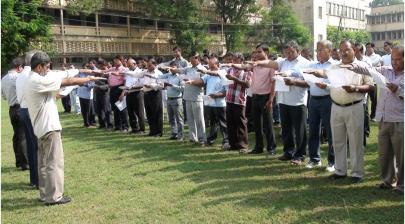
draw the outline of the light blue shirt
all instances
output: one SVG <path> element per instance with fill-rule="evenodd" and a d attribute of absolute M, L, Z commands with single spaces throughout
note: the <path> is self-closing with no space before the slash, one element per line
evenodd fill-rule
<path fill-rule="evenodd" d="M 278 92 L 277 99 L 279 103 L 287 105 L 292 106 L 306 105 L 308 96 L 307 92 L 307 88 L 300 87 L 296 86 L 290 86 L 288 92 Z M 300 69 L 307 68 L 311 62 L 299 55 L 295 60 L 290 61 L 286 59 L 282 61 L 278 62 L 279 71 L 282 72 L 291 71 L 291 77 L 289 78 L 303 80 L 302 70 Z"/>
<path fill-rule="evenodd" d="M 310 88 L 310 92 L 311 96 L 325 96 L 330 94 L 330 92 L 328 88 L 324 89 L 319 88 L 319 87 L 312 83 L 309 83 Z M 337 62 L 331 58 L 329 60 L 323 63 L 319 62 L 311 64 L 309 67 L 313 69 L 329 69 L 332 65 L 337 64 Z M 324 83 L 329 83 L 328 79 L 322 79 Z"/>
<path fill-rule="evenodd" d="M 159 79 L 165 79 L 173 86 L 168 86 L 167 89 L 167 97 L 182 97 L 182 94 L 184 86 L 178 76 L 178 75 L 170 73 L 166 73 L 158 76 Z"/>
<path fill-rule="evenodd" d="M 93 95 L 92 90 L 94 86 L 94 82 L 88 82 L 84 84 L 83 85 L 78 87 L 77 90 L 77 96 L 80 98 L 89 99 L 93 99 Z M 82 78 L 87 77 L 87 75 L 85 74 L 79 74 L 79 77 Z"/>
<path fill-rule="evenodd" d="M 226 89 L 224 85 L 221 83 L 223 83 L 221 78 L 218 76 L 204 75 L 204 76 L 200 78 L 202 79 L 206 87 L 206 95 L 215 94 L 221 92 L 226 93 Z M 216 98 L 214 100 L 215 103 L 209 104 L 206 106 L 217 107 L 226 107 L 225 94 L 224 97 Z"/>

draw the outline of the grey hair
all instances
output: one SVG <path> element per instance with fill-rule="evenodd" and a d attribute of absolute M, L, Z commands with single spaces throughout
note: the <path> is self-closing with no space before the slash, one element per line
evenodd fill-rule
<path fill-rule="evenodd" d="M 290 47 L 295 49 L 299 52 L 300 51 L 298 43 L 295 41 L 291 41 L 287 42 L 284 46 L 284 49 L 286 49 Z"/>
<path fill-rule="evenodd" d="M 31 64 L 31 59 L 34 54 L 38 52 L 38 50 L 32 50 L 28 52 L 26 52 L 25 57 L 25 65 L 28 66 Z"/>
<path fill-rule="evenodd" d="M 331 41 L 327 40 L 320 40 L 322 41 L 318 41 L 317 44 L 321 44 L 325 45 L 328 49 L 332 50 L 333 49 L 333 45 Z"/>

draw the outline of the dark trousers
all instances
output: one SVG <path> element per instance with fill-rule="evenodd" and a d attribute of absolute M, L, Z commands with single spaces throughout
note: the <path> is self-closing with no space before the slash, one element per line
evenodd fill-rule
<path fill-rule="evenodd" d="M 89 127 L 91 125 L 95 125 L 96 123 L 94 109 L 93 104 L 93 100 L 91 99 L 79 98 L 81 109 L 84 125 L 85 127 Z"/>
<path fill-rule="evenodd" d="M 227 103 L 226 110 L 226 122 L 227 126 L 229 143 L 232 149 L 237 150 L 244 149 L 248 149 L 248 141 L 247 120 L 245 114 L 245 106 L 231 103 Z"/>
<path fill-rule="evenodd" d="M 330 118 L 332 102 L 330 96 L 326 96 L 322 97 L 311 96 L 309 102 L 308 112 L 309 120 L 309 133 L 308 148 L 310 160 L 313 162 L 318 162 L 321 160 L 320 155 L 321 129 L 321 124 L 324 126 L 327 134 L 328 144 L 328 165 L 334 165 L 334 151 L 332 141 L 332 135 L 330 123 Z"/>
<path fill-rule="evenodd" d="M 127 109 L 125 108 L 124 110 L 120 111 L 115 104 L 119 99 L 120 94 L 121 96 L 122 91 L 123 90 L 119 89 L 119 86 L 115 86 L 110 88 L 110 101 L 114 116 L 114 122 L 115 130 L 123 130 L 128 129 L 128 120 Z"/>
<path fill-rule="evenodd" d="M 95 90 L 95 95 L 96 103 L 95 107 L 97 114 L 100 128 L 111 128 L 113 127 L 112 122 L 112 115 L 110 99 L 108 91 L 101 91 Z"/>
<path fill-rule="evenodd" d="M 129 123 L 133 132 L 140 131 L 145 131 L 144 116 L 144 95 L 142 91 L 137 91 L 135 92 L 129 93 L 126 97 L 127 108 L 128 112 L 129 119 Z"/>
<path fill-rule="evenodd" d="M 62 103 L 64 110 L 64 112 L 69 113 L 71 112 L 71 108 L 70 95 L 66 96 L 65 96 L 61 98 Z"/>
<path fill-rule="evenodd" d="M 367 142 L 367 137 L 369 136 L 370 132 L 370 127 L 369 125 L 370 119 L 368 111 L 368 101 L 367 103 L 363 103 L 364 111 L 364 130 L 363 141 L 363 145 L 366 146 Z"/>
<path fill-rule="evenodd" d="M 163 131 L 163 109 L 162 98 L 162 94 L 160 90 L 156 91 L 151 90 L 153 91 L 144 92 L 144 101 L 146 114 L 147 118 L 150 129 L 149 135 L 162 135 Z"/>
<path fill-rule="evenodd" d="M 248 96 L 246 98 L 246 104 L 245 113 L 247 120 L 247 124 L 248 132 L 252 132 L 254 129 L 253 119 L 252 108 L 252 97 Z"/>
<path fill-rule="evenodd" d="M 27 151 L 28 161 L 30 169 L 30 184 L 33 185 L 39 186 L 38 183 L 38 148 L 37 137 L 35 136 L 31 121 L 29 115 L 28 109 L 26 108 L 21 108 L 20 111 L 20 116 L 23 122 L 24 126 L 24 130 L 27 146 Z"/>
<path fill-rule="evenodd" d="M 254 150 L 259 151 L 263 151 L 264 146 L 263 137 L 263 133 L 265 137 L 267 142 L 267 150 L 272 151 L 276 149 L 276 143 L 274 134 L 273 125 L 272 112 L 267 111 L 265 107 L 266 103 L 269 98 L 269 94 L 259 95 L 255 93 L 252 97 L 252 113 L 254 125 L 255 133 L 255 145 Z"/>
<path fill-rule="evenodd" d="M 369 97 L 371 102 L 371 106 L 370 119 L 374 119 L 375 117 L 377 102 L 377 94 L 378 96 L 377 89 L 378 89 L 376 85 L 374 85 L 374 91 L 373 89 L 370 93 L 369 91 Z"/>
<path fill-rule="evenodd" d="M 15 156 L 16 162 L 16 167 L 27 168 L 28 168 L 28 161 L 26 143 L 23 120 L 21 118 L 19 113 L 20 109 L 19 105 L 15 105 L 17 106 L 10 107 L 9 110 L 9 115 L 10 119 L 13 129 L 14 134 L 13 135 L 13 148 Z"/>
<path fill-rule="evenodd" d="M 228 133 L 226 121 L 226 114 L 225 107 L 215 107 L 207 106 L 205 108 L 209 117 L 210 125 L 210 132 L 207 138 L 207 142 L 210 144 L 214 143 L 217 137 L 218 125 L 219 125 L 223 138 L 223 144 L 228 143 Z"/>
<path fill-rule="evenodd" d="M 306 153 L 307 137 L 306 129 L 307 109 L 305 105 L 295 106 L 291 106 L 283 104 L 279 104 L 280 108 L 280 113 L 282 132 L 283 146 L 284 156 L 295 159 L 303 160 Z"/>
<path fill-rule="evenodd" d="M 280 117 L 279 104 L 277 102 L 277 97 L 275 96 L 273 100 L 273 109 L 272 111 L 273 115 L 273 119 L 275 123 L 280 123 Z"/>

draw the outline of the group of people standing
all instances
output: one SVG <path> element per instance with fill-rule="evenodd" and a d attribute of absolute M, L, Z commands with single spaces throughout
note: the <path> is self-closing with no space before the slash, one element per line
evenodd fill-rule
<path fill-rule="evenodd" d="M 242 53 L 227 53 L 221 62 L 216 55 L 207 53 L 202 57 L 196 52 L 192 52 L 188 61 L 182 57 L 180 47 L 173 48 L 174 59 L 161 64 L 154 58 L 131 58 L 115 57 L 112 66 L 105 59 L 91 60 L 82 70 L 70 69 L 63 71 L 49 70 L 50 60 L 44 52 L 28 52 L 25 59 L 15 59 L 9 72 L 2 80 L 2 94 L 7 100 L 10 107 L 10 116 L 15 134 L 13 140 L 17 167 L 30 170 L 30 183 L 40 189 L 40 200 L 49 205 L 69 203 L 71 198 L 63 195 L 63 149 L 60 135 L 61 127 L 55 100 L 67 96 L 62 94 L 65 87 L 77 85 L 76 93 L 79 97 L 84 127 L 96 126 L 95 113 L 100 128 L 127 133 L 142 134 L 146 132 L 145 121 L 149 127 L 148 136 L 163 137 L 163 107 L 166 106 L 170 127 L 170 140 L 182 141 L 186 139 L 184 131 L 184 121 L 186 117 L 188 129 L 188 141 L 203 146 L 215 144 L 219 129 L 222 136 L 222 149 L 227 150 L 237 150 L 242 154 L 259 154 L 265 151 L 274 156 L 277 148 L 274 126 L 280 123 L 283 150 L 278 159 L 299 166 L 305 161 L 308 147 L 309 157 L 306 168 L 322 167 L 320 151 L 322 131 L 327 136 L 328 150 L 326 171 L 333 173 L 330 178 L 341 179 L 346 177 L 348 172 L 347 151 L 350 150 L 351 180 L 355 183 L 362 181 L 364 176 L 364 153 L 367 133 L 367 94 L 374 92 L 370 97 L 376 104 L 372 119 L 379 122 L 378 147 L 382 181 L 378 188 L 393 189 L 403 195 L 403 83 L 404 54 L 403 47 L 386 42 L 390 54 L 381 58 L 375 54 L 373 44 L 354 44 L 349 41 L 342 41 L 337 50 L 339 58 L 332 59 L 334 50 L 330 41 L 324 40 L 317 43 L 317 61 L 311 61 L 300 55 L 300 48 L 295 41 L 288 42 L 283 48 L 283 57 L 271 58 L 268 45 L 259 44 L 246 61 Z M 248 120 L 253 122 L 255 145 L 249 149 L 248 138 Z M 376 89 L 381 93 L 377 102 Z"/>

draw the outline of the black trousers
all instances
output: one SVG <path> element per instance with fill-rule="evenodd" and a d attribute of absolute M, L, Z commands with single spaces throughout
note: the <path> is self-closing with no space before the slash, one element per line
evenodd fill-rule
<path fill-rule="evenodd" d="M 64 110 L 64 112 L 69 113 L 71 112 L 71 108 L 70 95 L 68 95 L 61 98 L 61 99 Z"/>
<path fill-rule="evenodd" d="M 149 125 L 150 129 L 149 134 L 152 135 L 162 135 L 163 131 L 163 110 L 162 95 L 161 90 L 153 91 L 153 90 L 144 93 L 144 100 L 146 115 Z"/>
<path fill-rule="evenodd" d="M 307 107 L 304 105 L 295 106 L 291 106 L 283 104 L 279 104 L 280 108 L 280 113 L 282 132 L 282 136 L 284 148 L 284 155 L 290 158 L 301 160 L 304 160 L 304 156 L 306 155 L 307 137 L 306 127 L 307 113 Z"/>
<path fill-rule="evenodd" d="M 255 145 L 254 150 L 259 151 L 263 151 L 264 146 L 263 139 L 263 135 L 264 133 L 267 143 L 267 150 L 272 151 L 276 149 L 276 144 L 273 127 L 273 123 L 272 112 L 267 111 L 265 107 L 266 103 L 269 98 L 269 94 L 259 95 L 255 93 L 252 97 L 252 111 L 251 111 L 253 119 L 255 132 Z"/>
<path fill-rule="evenodd" d="M 145 131 L 144 116 L 144 95 L 142 91 L 137 91 L 135 92 L 129 93 L 126 97 L 127 108 L 128 112 L 129 119 L 129 123 L 133 132 L 140 131 Z"/>
<path fill-rule="evenodd" d="M 226 121 L 226 108 L 224 107 L 217 107 L 207 106 L 203 108 L 207 110 L 208 117 L 209 115 L 210 129 L 209 135 L 207 138 L 207 142 L 212 145 L 215 141 L 217 137 L 218 127 L 219 126 L 221 132 L 223 137 L 223 141 L 222 142 L 223 144 L 228 143 L 228 133 Z"/>
<path fill-rule="evenodd" d="M 110 88 L 110 103 L 113 111 L 114 117 L 114 122 L 115 130 L 123 130 L 128 129 L 128 119 L 127 110 L 125 107 L 125 109 L 121 111 L 116 107 L 115 102 L 117 102 L 123 90 L 119 89 L 119 86 L 115 86 Z"/>
<path fill-rule="evenodd" d="M 245 114 L 245 106 L 231 103 L 227 103 L 226 110 L 226 119 L 228 134 L 229 143 L 232 149 L 234 150 L 247 149 L 248 145 L 248 141 L 247 120 Z"/>
<path fill-rule="evenodd" d="M 369 93 L 369 97 L 371 102 L 371 106 L 370 119 L 374 119 L 375 118 L 377 102 L 377 94 L 378 96 L 377 89 L 378 89 L 376 85 L 374 85 L 374 90 L 370 92 Z"/>
<path fill-rule="evenodd" d="M 24 124 L 19 112 L 20 110 L 19 104 L 15 106 L 9 108 L 9 115 L 11 123 L 13 128 L 13 133 L 14 131 L 12 142 L 13 140 L 13 148 L 15 156 L 16 162 L 16 167 L 27 168 L 28 168 L 28 163 L 27 148 L 24 128 Z"/>
<path fill-rule="evenodd" d="M 99 90 L 95 90 L 95 95 L 96 103 L 95 107 L 97 115 L 100 128 L 111 128 L 113 127 L 112 120 L 112 115 L 110 99 L 109 93 L 108 89 L 107 91 Z"/>
<path fill-rule="evenodd" d="M 96 124 L 94 108 L 93 104 L 93 100 L 91 99 L 79 98 L 81 109 L 82 116 L 83 118 L 83 122 L 85 127 L 89 127 L 90 125 L 94 125 Z"/>
<path fill-rule="evenodd" d="M 245 113 L 247 120 L 248 133 L 249 132 L 253 132 L 254 130 L 253 114 L 252 111 L 252 97 L 248 96 L 246 98 L 246 106 Z"/>
<path fill-rule="evenodd" d="M 24 130 L 27 146 L 27 152 L 28 160 L 30 171 L 30 184 L 33 185 L 39 186 L 38 183 L 38 148 L 37 137 L 35 136 L 28 110 L 27 108 L 21 108 L 20 111 L 20 116 L 23 122 L 24 126 Z"/>

